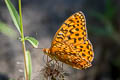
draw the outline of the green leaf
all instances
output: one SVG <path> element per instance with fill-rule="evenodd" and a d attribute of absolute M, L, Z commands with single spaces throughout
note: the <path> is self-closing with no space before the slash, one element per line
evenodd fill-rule
<path fill-rule="evenodd" d="M 32 65 L 30 53 L 27 49 L 26 54 L 25 56 L 26 58 L 27 69 L 28 75 L 29 80 L 31 80 L 32 69 Z"/>
<path fill-rule="evenodd" d="M 39 43 L 35 38 L 31 37 L 27 37 L 29 36 L 25 37 L 25 40 L 27 40 L 36 48 L 38 48 Z"/>
<path fill-rule="evenodd" d="M 105 0 L 105 12 L 104 17 L 105 15 L 108 19 L 112 20 L 114 17 L 117 10 L 116 6 L 114 5 L 112 0 Z"/>
<path fill-rule="evenodd" d="M 17 35 L 17 33 L 11 28 L 9 28 L 11 27 L 2 22 L 0 22 L 0 32 L 3 33 L 3 34 L 8 36 L 9 37 L 15 38 Z"/>
<path fill-rule="evenodd" d="M 13 5 L 10 0 L 5 0 L 5 2 L 10 13 L 12 19 L 14 23 L 20 34 L 21 34 L 20 21 L 20 19 L 17 11 Z"/>

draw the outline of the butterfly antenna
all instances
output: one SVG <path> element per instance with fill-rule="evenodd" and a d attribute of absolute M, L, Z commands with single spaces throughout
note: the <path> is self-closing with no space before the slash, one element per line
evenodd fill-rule
<path fill-rule="evenodd" d="M 38 49 L 42 50 L 44 48 L 38 48 L 40 47 L 37 48 L 33 47 L 34 49 Z"/>

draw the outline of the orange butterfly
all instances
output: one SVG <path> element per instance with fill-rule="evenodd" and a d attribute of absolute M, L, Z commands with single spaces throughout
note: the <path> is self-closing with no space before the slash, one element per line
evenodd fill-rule
<path fill-rule="evenodd" d="M 64 22 L 60 28 L 56 33 L 54 37 L 50 48 L 45 48 L 44 47 L 43 52 L 49 56 L 53 59 L 58 60 L 71 66 L 74 68 L 79 69 L 85 69 L 91 66 L 91 62 L 93 61 L 94 55 L 93 49 L 92 45 L 87 36 L 86 22 L 84 14 L 82 12 L 78 12 L 76 13 L 71 16 Z"/>

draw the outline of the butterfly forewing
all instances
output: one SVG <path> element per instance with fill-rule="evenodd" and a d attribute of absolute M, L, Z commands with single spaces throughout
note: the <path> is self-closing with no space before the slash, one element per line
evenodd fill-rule
<path fill-rule="evenodd" d="M 87 35 L 86 22 L 84 14 L 82 12 L 78 12 L 76 13 L 71 16 L 64 22 L 60 28 L 56 33 L 53 39 L 52 44 L 54 44 L 54 42 L 58 41 L 59 42 L 63 41 L 61 40 L 67 41 L 72 44 L 75 44 L 79 42 L 79 43 L 83 43 L 85 39 L 86 40 L 87 39 Z"/>

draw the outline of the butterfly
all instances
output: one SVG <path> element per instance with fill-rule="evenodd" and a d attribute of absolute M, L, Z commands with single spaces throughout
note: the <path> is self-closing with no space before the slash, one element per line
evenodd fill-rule
<path fill-rule="evenodd" d="M 56 33 L 52 41 L 51 46 L 50 48 L 43 48 L 43 52 L 53 59 L 60 61 L 69 65 L 73 67 L 73 68 L 80 69 L 80 70 L 85 69 L 91 66 L 92 65 L 91 62 L 93 61 L 94 55 L 93 48 L 91 43 L 89 39 L 88 38 L 87 34 L 86 21 L 84 14 L 80 11 L 75 13 L 66 20 L 64 22 L 62 25 Z"/>

